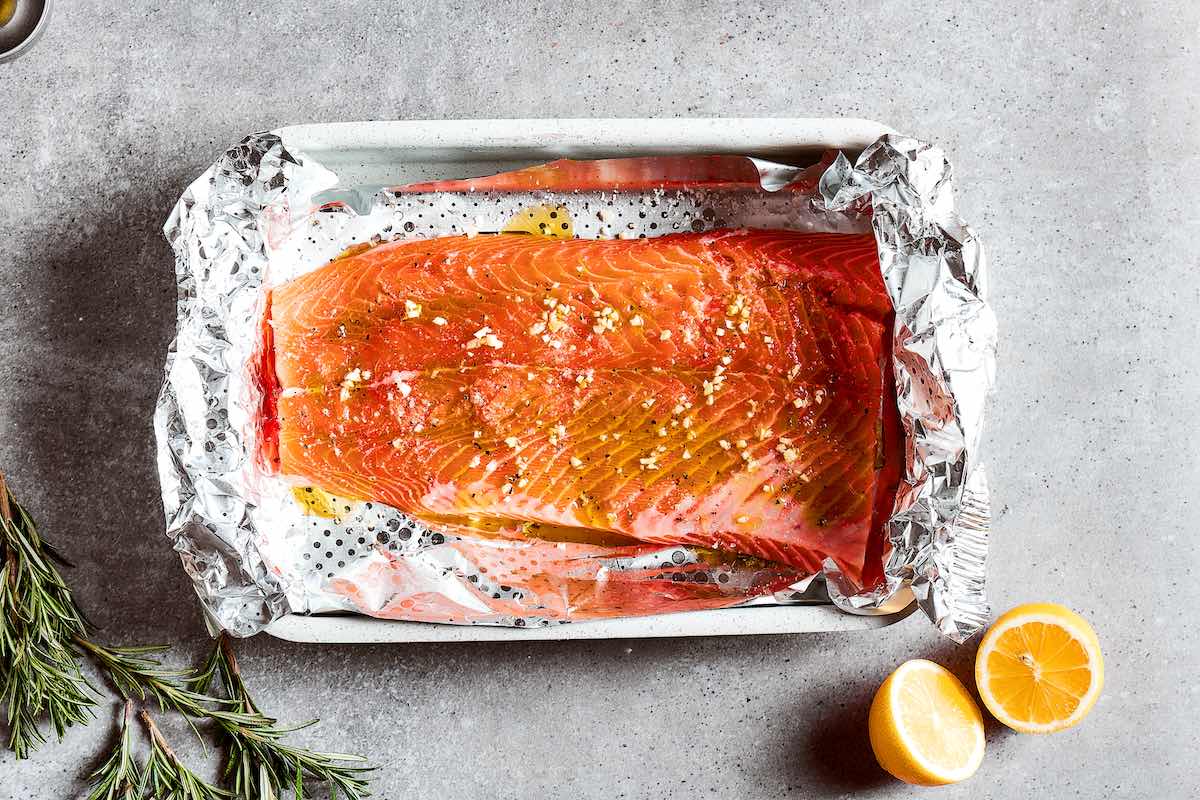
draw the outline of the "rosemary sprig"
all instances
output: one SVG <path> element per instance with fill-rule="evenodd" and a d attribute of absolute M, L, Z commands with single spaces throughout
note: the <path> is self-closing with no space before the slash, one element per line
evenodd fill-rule
<path fill-rule="evenodd" d="M 141 781 L 141 773 L 133 749 L 133 734 L 131 725 L 133 712 L 133 700 L 126 700 L 120 724 L 120 734 L 106 761 L 89 776 L 92 788 L 87 800 L 139 800 L 138 788 Z"/>
<path fill-rule="evenodd" d="M 144 797 L 149 790 L 151 797 L 163 800 L 214 800 L 231 796 L 229 792 L 211 785 L 200 778 L 187 768 L 172 750 L 148 712 L 142 710 L 140 714 L 146 726 L 151 745 L 150 752 L 136 797 Z"/>
<path fill-rule="evenodd" d="M 218 673 L 231 707 L 210 714 L 227 740 L 228 752 L 224 775 L 232 776 L 234 796 L 246 800 L 273 800 L 290 786 L 298 799 L 304 797 L 304 780 L 309 779 L 328 785 L 333 800 L 340 794 L 349 800 L 360 800 L 370 794 L 364 774 L 372 770 L 361 756 L 347 754 L 319 752 L 288 744 L 282 740 L 286 734 L 315 724 L 316 720 L 289 727 L 281 726 L 273 719 L 262 714 L 249 693 L 227 636 L 222 634 L 205 665 L 197 675 L 194 686 L 206 689 Z"/>
<path fill-rule="evenodd" d="M 169 649 L 163 646 L 105 647 L 82 637 L 74 637 L 75 644 L 89 654 L 106 673 L 122 696 L 128 699 L 137 698 L 143 700 L 154 698 L 162 711 L 173 710 L 190 719 L 204 718 L 211 714 L 210 705 L 225 706 L 227 702 L 198 691 L 187 680 L 192 674 L 190 670 L 168 668 L 152 655 Z"/>
<path fill-rule="evenodd" d="M 234 797 L 256 800 L 277 797 L 289 787 L 301 798 L 305 779 L 328 784 L 333 799 L 341 795 L 350 800 L 361 800 L 369 795 L 368 784 L 362 774 L 373 768 L 357 765 L 366 761 L 359 755 L 318 752 L 283 742 L 285 734 L 315 724 L 316 720 L 287 728 L 260 712 L 245 685 L 228 637 L 222 634 L 204 665 L 194 673 L 166 668 L 151 655 L 162 648 L 108 648 L 82 638 L 77 641 L 107 673 L 123 696 L 157 700 L 161 708 L 179 712 L 190 720 L 210 718 L 229 747 L 224 775 L 232 780 Z M 227 699 L 216 699 L 209 692 L 218 678 Z"/>
<path fill-rule="evenodd" d="M 71 638 L 84 635 L 87 625 L 70 591 L 53 562 L 62 558 L 40 537 L 31 518 L 16 501 L 0 473 L 0 614 L 0 696 L 6 708 L 10 747 L 21 760 L 46 739 L 37 724 L 44 715 L 60 740 L 69 725 L 91 721 L 97 697 L 81 671 L 78 655 L 70 646 Z"/>
<path fill-rule="evenodd" d="M 196 720 L 211 719 L 228 748 L 224 776 L 232 779 L 234 794 L 244 800 L 275 800 L 289 788 L 302 800 L 305 780 L 327 784 L 332 799 L 361 800 L 370 794 L 362 756 L 314 751 L 283 742 L 285 735 L 315 722 L 286 728 L 260 711 L 247 690 L 227 636 L 223 635 L 201 669 L 196 672 L 166 667 L 155 657 L 164 647 L 107 647 L 88 639 L 88 624 L 54 562 L 66 563 L 38 533 L 33 521 L 12 495 L 0 473 L 0 698 L 7 708 L 10 746 L 21 759 L 46 739 L 37 724 L 45 716 L 61 740 L 67 726 L 91 721 L 98 695 L 81 672 L 81 654 L 90 657 L 127 701 L 120 737 L 104 764 L 90 776 L 94 786 L 89 800 L 133 800 L 150 791 L 157 800 L 209 800 L 232 795 L 199 779 L 179 761 L 146 711 L 141 711 L 150 737 L 150 755 L 139 777 L 129 723 L 133 699 L 156 701 L 161 710 L 181 713 L 197 735 Z M 209 690 L 218 676 L 226 699 L 214 697 Z"/>

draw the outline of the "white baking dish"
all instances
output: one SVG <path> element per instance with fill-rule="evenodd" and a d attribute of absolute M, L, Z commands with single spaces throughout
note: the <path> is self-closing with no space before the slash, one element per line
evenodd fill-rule
<path fill-rule="evenodd" d="M 851 156 L 892 129 L 867 119 L 625 119 L 416 121 L 340 123 L 292 126 L 277 131 L 287 145 L 308 155 L 338 175 L 340 192 L 372 194 L 381 187 L 426 180 L 460 178 L 489 174 L 566 157 L 585 159 L 627 156 L 694 153 L 752 155 L 795 165 L 813 161 L 827 148 L 841 149 Z M 293 641 L 335 643 L 442 642 L 589 639 L 818 632 L 871 629 L 891 624 L 910 615 L 915 605 L 904 591 L 887 608 L 860 616 L 840 611 L 818 595 L 811 604 L 782 606 L 763 603 L 732 609 L 691 612 L 533 628 L 442 625 L 384 620 L 348 615 L 287 615 L 268 626 L 267 633 Z"/>

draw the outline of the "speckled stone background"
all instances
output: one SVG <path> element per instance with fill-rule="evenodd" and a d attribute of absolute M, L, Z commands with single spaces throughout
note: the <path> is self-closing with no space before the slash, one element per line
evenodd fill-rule
<path fill-rule="evenodd" d="M 970 783 L 938 793 L 945 798 L 1193 798 L 1198 792 L 1200 627 L 1196 623 L 1200 465 L 1197 411 L 1200 281 L 1199 148 L 1200 7 L 1190 2 L 936 3 L 538 3 L 237 2 L 60 0 L 49 32 L 27 56 L 0 67 L 0 461 L 29 508 L 77 564 L 72 581 L 108 641 L 179 642 L 178 661 L 200 655 L 205 633 L 189 586 L 163 530 L 149 420 L 174 322 L 172 260 L 159 228 L 185 184 L 246 132 L 300 122 L 392 118 L 543 116 L 866 116 L 944 144 L 957 166 L 961 207 L 989 246 L 1003 346 L 987 444 L 997 506 L 990 585 L 996 608 L 1043 597 L 1068 602 L 1093 620 L 1106 650 L 1109 683 L 1098 707 L 1081 729 L 1043 739 L 990 729 L 986 762 Z M 910 656 L 935 657 L 967 675 L 974 647 L 954 648 L 916 617 L 881 633 L 696 640 L 349 648 L 297 646 L 262 636 L 238 646 L 260 704 L 289 721 L 324 720 L 298 739 L 363 752 L 379 765 L 375 790 L 381 798 L 895 798 L 914 794 L 875 767 L 864 730 L 868 697 L 885 674 Z M 0 754 L 0 798 L 76 797 L 110 731 L 107 705 L 99 722 L 19 763 Z M 170 728 L 193 764 L 207 763 L 185 731 Z"/>

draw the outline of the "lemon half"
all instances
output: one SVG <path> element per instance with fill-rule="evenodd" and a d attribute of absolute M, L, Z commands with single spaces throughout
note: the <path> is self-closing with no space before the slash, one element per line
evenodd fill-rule
<path fill-rule="evenodd" d="M 1087 621 L 1066 607 L 1050 603 L 1033 603 L 1016 607 L 1000 617 L 983 638 L 976 660 L 976 682 L 983 702 L 996 719 L 1015 730 L 1028 733 L 1051 733 L 1075 726 L 1087 715 L 1100 695 L 1104 678 L 1104 665 L 1097 636 Z"/>
<path fill-rule="evenodd" d="M 886 679 L 877 692 L 871 706 L 869 720 L 870 741 L 879 764 L 896 778 L 911 784 L 930 786 L 960 782 L 974 774 L 982 762 L 985 746 L 982 714 L 968 691 L 956 677 L 943 667 L 927 660 L 916 659 L 905 662 Z"/>

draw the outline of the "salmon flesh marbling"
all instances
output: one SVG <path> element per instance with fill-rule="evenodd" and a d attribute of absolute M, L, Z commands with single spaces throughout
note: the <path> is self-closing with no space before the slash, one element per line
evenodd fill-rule
<path fill-rule="evenodd" d="M 697 548 L 717 559 L 762 559 L 785 582 L 815 572 L 830 558 L 848 578 L 867 586 L 882 577 L 883 529 L 899 484 L 903 445 L 891 377 L 892 306 L 882 280 L 873 236 L 769 230 L 723 230 L 630 240 L 555 239 L 513 233 L 398 241 L 348 255 L 272 290 L 267 325 L 275 384 L 264 429 L 277 437 L 277 470 L 295 484 L 314 485 L 338 496 L 385 503 L 437 529 L 472 532 L 498 553 L 512 569 L 560 591 L 566 580 L 587 588 L 585 610 L 595 616 L 662 608 L 629 600 L 610 569 L 572 575 L 566 547 L 612 563 L 675 544 Z M 734 602 L 714 586 L 684 592 L 683 607 L 707 607 Z"/>

